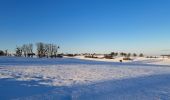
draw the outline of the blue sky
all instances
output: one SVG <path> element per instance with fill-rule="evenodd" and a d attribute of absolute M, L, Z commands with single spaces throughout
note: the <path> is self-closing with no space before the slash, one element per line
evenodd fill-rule
<path fill-rule="evenodd" d="M 0 37 L 1 35 L 0 44 L 0 49 L 8 49 L 12 51 L 18 45 L 26 43 L 34 43 L 42 41 L 42 42 L 53 43 L 60 45 L 61 49 L 60 51 L 66 53 L 76 53 L 87 52 L 108 53 L 112 51 L 136 52 L 138 53 L 142 52 L 146 54 L 153 54 L 170 53 L 170 38 L 170 0 L 0 0 Z"/>

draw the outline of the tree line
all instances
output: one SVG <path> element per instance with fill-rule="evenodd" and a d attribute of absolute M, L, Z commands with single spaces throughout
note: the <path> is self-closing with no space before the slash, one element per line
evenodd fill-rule
<path fill-rule="evenodd" d="M 53 58 L 60 57 L 62 56 L 56 53 L 58 53 L 58 49 L 61 48 L 55 44 L 54 44 L 39 42 L 40 43 L 36 43 L 36 53 L 33 52 L 33 44 L 24 44 L 21 46 L 17 46 L 15 52 L 15 54 L 13 55 L 20 57 L 22 56 L 27 57 L 33 57 L 35 55 L 40 58 L 45 57 L 50 58 L 48 57 Z"/>
<path fill-rule="evenodd" d="M 14 56 L 21 57 L 21 56 L 26 57 L 30 57 L 37 56 L 39 58 L 45 57 L 48 58 L 53 58 L 65 56 L 72 56 L 70 57 L 80 55 L 82 54 L 58 54 L 58 50 L 61 48 L 58 46 L 59 45 L 48 43 L 39 42 L 35 44 L 35 46 L 31 43 L 27 44 L 22 44 L 24 45 L 18 46 L 16 47 Z M 121 53 L 116 52 L 112 52 L 109 54 L 104 54 L 104 58 L 111 59 L 117 56 L 121 56 L 127 59 L 128 57 L 128 59 L 133 56 L 134 57 L 144 57 L 144 54 L 142 53 L 138 54 L 134 53 L 130 53 L 120 52 Z M 10 56 L 12 55 L 8 53 L 8 50 L 2 51 L 1 49 L 0 51 L 0 56 Z M 85 55 L 83 56 L 90 58 L 88 57 L 93 58 L 97 58 L 96 54 L 90 54 L 86 53 L 82 55 Z M 33 48 L 33 47 L 37 47 L 36 48 L 34 51 Z M 36 53 L 33 52 L 36 51 Z"/>
<path fill-rule="evenodd" d="M 109 54 L 113 57 L 120 55 L 120 56 L 125 57 L 131 57 L 131 56 L 135 57 L 139 56 L 140 57 L 144 57 L 144 55 L 145 54 L 141 53 L 139 55 L 135 53 L 126 53 L 122 52 L 118 53 L 116 52 L 112 52 Z"/>
<path fill-rule="evenodd" d="M 131 60 L 130 56 L 131 58 L 132 56 L 135 57 L 139 56 L 140 57 L 144 57 L 144 55 L 145 54 L 141 53 L 138 55 L 135 53 L 131 53 L 119 52 L 121 53 L 115 52 L 111 52 L 110 54 L 106 54 L 105 53 L 104 58 L 111 59 L 112 59 L 117 56 L 125 57 L 123 59 L 127 60 Z"/>

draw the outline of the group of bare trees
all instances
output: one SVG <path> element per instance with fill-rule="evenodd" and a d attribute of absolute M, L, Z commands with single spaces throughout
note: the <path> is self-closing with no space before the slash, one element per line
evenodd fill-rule
<path fill-rule="evenodd" d="M 34 53 L 33 52 L 33 44 L 24 44 L 21 48 L 22 51 L 25 57 L 34 57 L 32 56 L 36 54 Z"/>
<path fill-rule="evenodd" d="M 54 44 L 47 44 L 40 42 L 36 44 L 37 48 L 37 54 L 39 58 L 44 57 L 48 57 L 46 58 L 50 57 L 52 58 L 55 57 L 56 58 L 57 57 L 57 53 L 59 48 L 60 47 Z"/>
<path fill-rule="evenodd" d="M 25 57 L 32 57 L 36 54 L 34 53 L 33 52 L 33 44 L 23 44 L 23 45 L 19 47 L 18 45 L 16 48 L 16 52 L 15 56 L 19 56 L 19 57 L 23 55 Z"/>
<path fill-rule="evenodd" d="M 47 57 L 47 58 L 49 57 L 54 58 L 52 57 L 57 57 L 57 53 L 59 48 L 60 47 L 54 44 L 48 44 L 40 42 L 38 43 L 36 43 L 37 51 L 37 57 L 41 58 L 43 57 Z M 15 56 L 21 56 L 28 57 L 32 57 L 36 54 L 33 52 L 33 44 L 24 44 L 21 46 L 16 48 L 16 52 Z"/>

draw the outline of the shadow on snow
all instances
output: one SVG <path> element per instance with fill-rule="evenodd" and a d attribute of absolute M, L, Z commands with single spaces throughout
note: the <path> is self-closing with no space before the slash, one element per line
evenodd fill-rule
<path fill-rule="evenodd" d="M 37 85 L 37 82 L 33 81 L 29 82 L 23 81 L 17 81 L 9 79 L 1 79 L 0 82 L 0 100 L 52 100 L 170 100 L 170 76 L 169 74 L 167 75 L 155 75 L 151 76 L 128 79 L 118 80 L 112 80 L 93 84 L 89 85 L 76 85 L 69 87 L 50 87 L 41 85 Z"/>

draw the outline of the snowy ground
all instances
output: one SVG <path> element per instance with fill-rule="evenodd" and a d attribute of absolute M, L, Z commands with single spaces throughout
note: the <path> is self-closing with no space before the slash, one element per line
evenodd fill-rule
<path fill-rule="evenodd" d="M 112 63 L 106 62 L 88 61 L 76 59 L 69 59 L 65 58 L 61 59 L 42 59 L 30 58 L 0 57 L 0 89 L 0 99 L 7 100 L 12 98 L 16 98 L 20 100 L 49 100 L 53 99 L 70 100 L 106 100 L 112 100 L 112 98 L 116 98 L 113 100 L 170 100 L 170 66 L 159 66 L 136 62 L 132 63 Z M 28 95 L 18 96 L 17 95 L 13 96 L 10 93 L 11 90 L 12 86 L 16 87 L 16 85 L 9 85 L 11 88 L 9 89 L 5 90 L 5 86 L 3 84 L 10 84 L 18 82 L 18 84 L 22 83 L 22 85 L 17 87 L 20 89 L 23 85 L 35 89 L 35 87 L 41 86 L 40 90 L 46 87 L 51 87 L 55 88 L 49 91 L 33 93 Z M 4 90 L 8 95 L 3 95 Z M 32 84 L 33 81 L 36 84 Z"/>
<path fill-rule="evenodd" d="M 164 57 L 166 58 L 161 57 L 161 56 L 157 58 L 153 58 L 139 57 L 129 57 L 133 60 L 123 60 L 124 57 L 114 57 L 114 59 L 105 59 L 100 57 L 98 58 L 86 58 L 83 56 L 76 56 L 73 58 L 87 60 L 95 61 L 99 61 L 112 62 L 120 62 L 120 60 L 121 60 L 126 63 L 128 62 L 131 63 L 146 64 L 162 65 L 170 65 L 170 58 Z"/>

